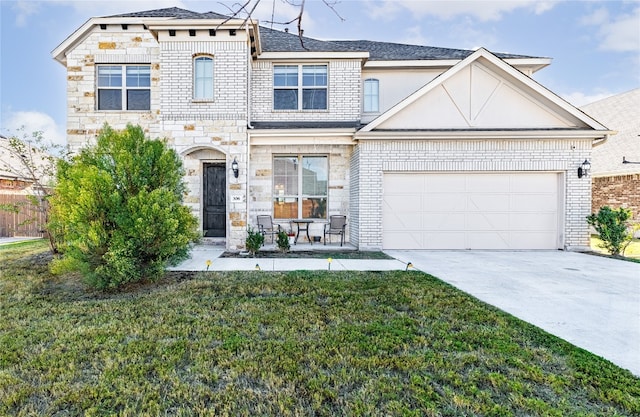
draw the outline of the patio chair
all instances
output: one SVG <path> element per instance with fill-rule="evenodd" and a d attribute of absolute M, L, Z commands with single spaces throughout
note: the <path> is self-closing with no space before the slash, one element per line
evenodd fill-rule
<path fill-rule="evenodd" d="M 277 235 L 281 230 L 281 225 L 274 225 L 271 215 L 258 215 L 257 218 L 258 231 L 264 236 L 271 235 L 271 243 L 275 242 L 274 241 L 274 235 Z"/>
<path fill-rule="evenodd" d="M 343 246 L 345 233 L 346 223 L 346 216 L 342 215 L 332 215 L 328 224 L 325 224 L 324 229 L 324 246 L 326 243 L 327 235 L 340 235 L 341 240 L 340 242 L 340 246 Z"/>

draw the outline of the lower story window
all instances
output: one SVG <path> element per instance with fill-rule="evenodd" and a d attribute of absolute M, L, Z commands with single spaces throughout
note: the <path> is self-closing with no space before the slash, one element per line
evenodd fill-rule
<path fill-rule="evenodd" d="M 273 164 L 273 196 L 274 218 L 279 219 L 291 219 L 295 218 L 312 219 L 327 219 L 328 161 L 327 156 L 303 155 L 294 156 L 275 156 Z"/>

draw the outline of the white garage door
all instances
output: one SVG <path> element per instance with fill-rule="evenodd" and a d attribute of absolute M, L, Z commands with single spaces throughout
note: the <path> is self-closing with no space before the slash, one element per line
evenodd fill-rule
<path fill-rule="evenodd" d="M 385 173 L 383 184 L 383 248 L 388 249 L 555 249 L 559 247 L 558 219 L 560 203 L 558 173 Z"/>

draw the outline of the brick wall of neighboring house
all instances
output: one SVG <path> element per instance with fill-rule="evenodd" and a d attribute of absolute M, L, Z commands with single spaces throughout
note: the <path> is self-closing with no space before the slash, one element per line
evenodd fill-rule
<path fill-rule="evenodd" d="M 589 247 L 589 234 L 585 219 L 591 209 L 591 181 L 587 178 L 577 178 L 576 171 L 581 161 L 591 158 L 591 140 L 550 139 L 442 140 L 408 140 L 400 141 L 386 140 L 363 140 L 359 142 L 359 180 L 358 195 L 353 197 L 359 199 L 359 224 L 358 246 L 363 250 L 382 248 L 382 230 L 379 223 L 382 218 L 383 172 L 470 172 L 477 171 L 496 172 L 535 171 L 564 173 L 565 207 L 564 229 L 559 230 L 566 248 Z"/>
<path fill-rule="evenodd" d="M 593 213 L 597 213 L 600 208 L 604 206 L 608 206 L 615 209 L 622 207 L 632 210 L 634 221 L 640 221 L 640 174 L 629 174 L 625 175 L 620 175 L 604 177 L 595 177 L 592 181 L 592 205 L 591 209 Z"/>

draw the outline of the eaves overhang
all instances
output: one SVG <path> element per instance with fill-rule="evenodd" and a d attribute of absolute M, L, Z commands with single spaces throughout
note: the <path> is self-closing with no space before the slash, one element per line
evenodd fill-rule
<path fill-rule="evenodd" d="M 257 57 L 260 60 L 294 61 L 303 59 L 305 60 L 314 59 L 318 60 L 325 59 L 366 59 L 370 56 L 368 52 L 357 52 L 347 51 L 333 52 L 329 51 L 325 52 L 319 51 L 310 51 L 300 52 L 296 51 L 294 52 L 264 52 Z"/>
<path fill-rule="evenodd" d="M 259 35 L 257 34 L 258 26 L 256 22 L 239 19 L 179 19 L 172 17 L 161 18 L 157 17 L 95 17 L 90 19 L 68 37 L 51 52 L 53 58 L 61 64 L 66 66 L 66 54 L 69 49 L 86 38 L 90 34 L 93 27 L 101 25 L 142 25 L 149 30 L 157 40 L 157 30 L 210 28 L 215 29 L 223 26 L 226 29 L 236 29 L 240 30 L 248 26 L 250 32 L 254 33 L 255 45 L 258 51 L 260 50 Z"/>
<path fill-rule="evenodd" d="M 301 145 L 354 145 L 354 140 L 355 128 L 343 129 L 254 129 L 248 130 L 249 139 L 252 146 Z"/>
<path fill-rule="evenodd" d="M 569 129 L 496 129 L 494 130 L 413 130 L 409 131 L 389 130 L 360 131 L 355 134 L 355 140 L 473 140 L 506 139 L 589 139 L 593 140 L 602 139 L 606 139 L 617 131 L 605 130 Z"/>

